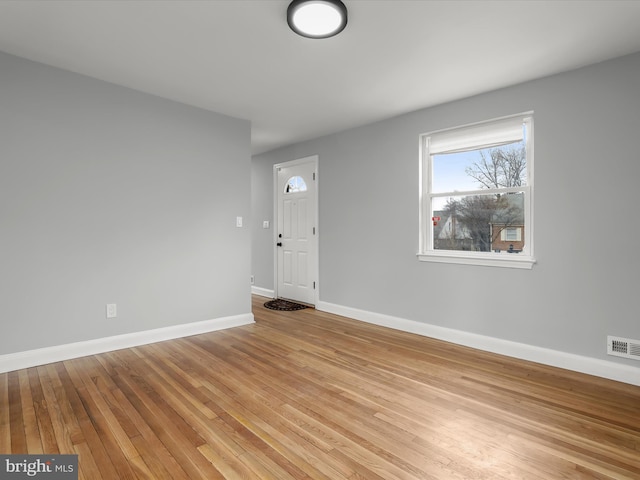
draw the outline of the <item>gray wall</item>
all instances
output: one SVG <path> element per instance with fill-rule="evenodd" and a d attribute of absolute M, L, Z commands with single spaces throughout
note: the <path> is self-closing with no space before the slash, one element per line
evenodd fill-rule
<path fill-rule="evenodd" d="M 640 262 L 637 191 L 640 174 L 637 139 L 640 128 L 640 53 L 597 65 L 435 107 L 256 156 L 252 160 L 254 192 L 263 196 L 253 200 L 254 216 L 264 216 L 272 204 L 271 165 L 318 153 L 319 157 L 319 191 L 320 301 L 585 356 L 637 366 L 637 362 L 606 356 L 606 334 L 640 339 L 638 296 Z M 530 270 L 418 262 L 418 138 L 421 133 L 527 111 L 535 111 L 535 253 L 538 263 Z M 272 239 L 254 235 L 252 271 L 260 288 L 273 289 Z"/>
<path fill-rule="evenodd" d="M 274 226 L 273 207 L 273 171 L 272 164 L 266 161 L 257 162 L 253 160 L 251 168 L 252 208 L 252 221 L 251 225 L 252 243 L 252 272 L 254 276 L 255 286 L 267 287 L 273 290 L 274 260 L 272 255 L 274 242 L 273 231 Z M 263 221 L 269 221 L 269 229 L 263 229 Z"/>
<path fill-rule="evenodd" d="M 250 122 L 201 110 L 23 59 L 0 53 L 0 340 L 0 354 L 10 353 L 180 324 L 250 313 L 250 228 L 235 228 L 236 216 L 250 217 Z M 105 304 L 117 303 L 118 318 L 105 320 Z"/>

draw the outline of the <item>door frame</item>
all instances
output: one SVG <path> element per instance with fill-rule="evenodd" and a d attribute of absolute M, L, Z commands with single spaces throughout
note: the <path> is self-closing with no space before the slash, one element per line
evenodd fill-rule
<path fill-rule="evenodd" d="M 316 274 L 315 286 L 313 295 L 314 301 L 313 306 L 317 305 L 319 298 L 319 233 L 319 195 L 318 154 L 309 156 L 290 161 L 274 164 L 273 169 L 273 190 L 274 194 L 273 205 L 273 217 L 274 221 L 273 236 L 273 254 L 274 276 L 274 297 L 279 299 L 278 285 L 278 249 L 277 245 L 278 239 L 278 219 L 279 197 L 280 193 L 278 187 L 278 169 L 310 163 L 314 165 L 315 179 L 315 211 L 313 212 L 315 216 L 315 233 L 312 240 L 314 244 L 315 256 L 313 260 Z"/>

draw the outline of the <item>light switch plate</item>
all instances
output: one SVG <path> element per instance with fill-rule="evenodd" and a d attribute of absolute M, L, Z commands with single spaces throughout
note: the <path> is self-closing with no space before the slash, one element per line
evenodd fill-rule
<path fill-rule="evenodd" d="M 107 304 L 106 307 L 106 318 L 116 318 L 117 316 L 117 305 L 115 304 Z"/>

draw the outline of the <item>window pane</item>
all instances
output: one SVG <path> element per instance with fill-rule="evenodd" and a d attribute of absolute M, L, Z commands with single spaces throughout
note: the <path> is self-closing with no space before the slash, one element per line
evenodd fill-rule
<path fill-rule="evenodd" d="M 517 228 L 506 228 L 505 231 L 505 240 L 510 241 L 514 241 L 518 240 L 518 233 L 519 229 Z"/>
<path fill-rule="evenodd" d="M 305 182 L 303 178 L 299 176 L 294 176 L 289 179 L 285 187 L 285 194 L 303 192 L 307 191 L 307 187 Z"/>
<path fill-rule="evenodd" d="M 524 193 L 508 193 L 499 195 L 493 194 L 457 196 L 436 200 L 443 200 L 444 205 L 438 209 L 434 208 L 432 213 L 433 229 L 433 246 L 435 250 L 449 250 L 506 253 L 520 253 L 524 248 Z"/>
<path fill-rule="evenodd" d="M 526 156 L 525 143 L 523 141 L 498 147 L 474 150 L 458 153 L 432 155 L 432 192 L 437 193 L 464 191 L 492 188 L 515 187 L 526 185 Z"/>

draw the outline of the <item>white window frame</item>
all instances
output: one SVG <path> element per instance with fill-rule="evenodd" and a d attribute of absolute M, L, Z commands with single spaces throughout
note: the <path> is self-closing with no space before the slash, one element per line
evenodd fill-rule
<path fill-rule="evenodd" d="M 419 251 L 417 256 L 420 261 L 514 268 L 531 269 L 536 261 L 534 256 L 533 231 L 534 153 L 533 112 L 523 113 L 448 129 L 434 131 L 420 135 L 420 162 Z M 480 194 L 501 193 L 511 191 L 524 192 L 524 236 L 525 246 L 523 251 L 517 254 L 490 252 L 480 252 L 434 249 L 432 213 L 432 198 L 446 196 L 462 196 Z M 522 121 L 526 129 L 526 166 L 527 180 L 524 186 L 500 189 L 482 189 L 467 191 L 442 192 L 432 193 L 433 157 L 430 148 L 435 139 L 437 154 L 493 147 L 508 139 L 508 134 L 503 133 L 515 122 Z"/>

